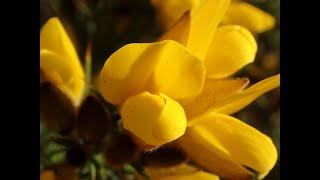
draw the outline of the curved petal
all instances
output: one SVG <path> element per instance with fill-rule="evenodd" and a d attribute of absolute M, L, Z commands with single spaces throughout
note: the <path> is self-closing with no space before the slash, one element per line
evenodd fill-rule
<path fill-rule="evenodd" d="M 235 179 L 250 179 L 253 175 L 252 173 L 235 161 L 229 156 L 227 151 L 223 148 L 220 142 L 213 136 L 211 132 L 202 127 L 188 127 L 184 135 L 176 141 L 179 145 L 185 152 L 189 157 L 194 162 L 203 169 L 210 172 L 214 173 L 224 178 Z"/>
<path fill-rule="evenodd" d="M 173 28 L 166 33 L 160 38 L 161 40 L 166 39 L 170 39 L 175 40 L 181 43 L 186 46 L 188 50 L 189 50 L 196 56 L 202 60 L 204 59 L 206 54 L 212 38 L 217 27 L 224 15 L 231 0 L 204 0 L 189 13 L 187 13 L 177 22 Z"/>
<path fill-rule="evenodd" d="M 181 165 L 170 167 L 164 168 L 160 168 L 156 167 L 156 168 L 151 167 L 147 167 L 145 168 L 146 172 L 150 175 L 152 179 L 157 180 L 192 180 L 196 179 L 203 180 L 219 180 L 219 178 L 217 175 L 205 172 L 197 169 L 187 164 L 181 164 Z"/>
<path fill-rule="evenodd" d="M 191 103 L 184 106 L 188 119 L 194 117 L 203 113 L 209 109 L 211 105 L 212 104 L 219 100 L 224 99 L 242 91 L 249 83 L 249 79 L 245 78 L 239 78 L 237 79 L 206 79 L 203 89 L 200 95 L 196 97 L 196 99 L 191 102 Z"/>
<path fill-rule="evenodd" d="M 55 84 L 58 88 L 71 98 L 75 106 L 78 106 L 82 97 L 84 89 L 84 73 L 78 57 L 71 41 L 58 18 L 50 18 L 42 28 L 40 34 L 40 67 L 48 80 Z"/>
<path fill-rule="evenodd" d="M 273 76 L 263 80 L 253 85 L 246 89 L 242 92 L 216 102 L 212 104 L 211 105 L 210 109 L 207 111 L 212 111 L 221 113 L 226 114 L 232 114 L 239 111 L 240 110 L 248 105 L 256 99 L 267 92 L 272 90 L 280 86 L 280 74 Z"/>
<path fill-rule="evenodd" d="M 190 101 L 200 94 L 203 88 L 205 80 L 205 69 L 204 65 L 201 60 L 198 59 L 187 51 L 184 47 L 173 41 L 169 41 L 172 43 L 166 43 L 160 55 L 161 60 L 157 64 L 153 73 L 152 80 L 151 78 L 152 84 L 150 87 L 151 91 L 156 92 L 163 93 L 176 100 L 182 103 L 186 103 Z"/>
<path fill-rule="evenodd" d="M 233 74 L 249 63 L 253 62 L 257 51 L 257 45 L 255 40 L 252 34 L 248 30 L 243 27 L 235 25 L 226 25 L 218 28 L 213 38 L 209 47 L 208 52 L 204 61 L 206 68 L 207 72 L 207 76 L 211 78 L 224 78 L 229 76 Z"/>
<path fill-rule="evenodd" d="M 123 105 L 121 109 L 121 116 L 123 120 L 123 127 L 129 131 L 141 140 L 147 145 L 158 146 L 172 141 L 183 135 L 185 131 L 186 127 L 186 118 L 185 113 L 183 109 L 179 103 L 166 96 L 162 94 L 158 95 L 154 95 L 147 92 L 143 92 L 143 93 L 130 97 Z"/>
<path fill-rule="evenodd" d="M 180 43 L 181 44 L 186 47 L 187 45 L 190 28 L 190 13 L 188 12 L 186 12 L 172 27 L 171 29 L 162 35 L 159 39 L 159 41 L 166 40 L 173 40 Z"/>
<path fill-rule="evenodd" d="M 227 158 L 235 163 L 247 166 L 259 172 L 261 178 L 267 174 L 274 166 L 277 160 L 277 151 L 271 139 L 257 130 L 235 118 L 227 115 L 211 112 L 194 119 L 188 124 L 187 134 L 188 134 L 186 142 L 189 142 L 188 146 L 183 145 L 183 148 L 188 150 L 186 151 L 190 153 L 195 145 L 194 143 L 199 143 L 199 146 L 211 152 L 211 157 L 218 156 L 223 158 L 220 160 Z M 201 161 L 202 156 L 197 155 L 200 153 L 194 153 L 193 158 L 197 161 Z M 214 171 L 216 169 L 209 164 L 202 164 L 206 167 Z M 203 140 L 203 142 L 193 142 L 192 138 L 197 139 L 198 138 Z M 230 174 L 222 171 L 226 177 Z M 216 170 L 216 174 L 220 174 L 218 170 Z M 223 164 L 225 162 L 222 161 L 219 163 Z M 180 141 L 184 144 L 185 141 Z"/>
<path fill-rule="evenodd" d="M 223 17 L 230 3 L 230 0 L 206 0 L 198 6 L 198 8 L 192 11 L 191 18 L 189 35 L 188 39 L 187 48 L 188 49 L 201 59 L 204 59 L 206 55 L 209 46 L 216 29 Z"/>
<path fill-rule="evenodd" d="M 161 47 L 159 44 L 145 43 L 132 43 L 124 46 L 111 55 L 107 60 L 100 74 L 99 88 L 101 93 L 107 101 L 113 104 L 117 105 L 121 104 L 129 97 L 143 91 L 144 86 L 145 87 L 146 83 L 153 71 L 158 59 L 157 57 Z"/>
<path fill-rule="evenodd" d="M 70 98 L 74 106 L 79 106 L 83 93 L 85 84 L 84 79 L 82 75 L 77 73 L 73 67 L 71 62 L 67 61 L 62 57 L 55 53 L 51 51 L 45 49 L 40 51 L 40 68 L 46 79 L 50 81 L 66 95 Z"/>
<path fill-rule="evenodd" d="M 71 63 L 74 70 L 79 76 L 84 77 L 84 72 L 77 54 L 73 44 L 60 21 L 57 17 L 53 17 L 48 20 L 41 29 L 40 34 L 40 50 L 44 50 L 45 49 L 55 53 L 61 57 L 62 57 L 67 61 Z"/>
<path fill-rule="evenodd" d="M 130 44 L 123 47 L 110 56 L 110 57 L 105 64 L 100 75 L 100 83 L 99 83 L 101 92 L 108 101 L 117 105 L 121 104 L 129 97 L 145 90 L 148 90 L 157 93 L 163 93 L 176 100 L 183 101 L 187 99 L 192 98 L 200 93 L 203 87 L 205 75 L 205 69 L 203 64 L 200 60 L 193 56 L 180 44 L 174 41 L 168 40 L 155 43 L 150 43 Z"/>
<path fill-rule="evenodd" d="M 254 33 L 261 33 L 271 29 L 275 26 L 276 21 L 274 17 L 266 12 L 248 3 L 236 1 L 231 3 L 222 21 L 223 24 L 231 24 L 244 26 Z"/>

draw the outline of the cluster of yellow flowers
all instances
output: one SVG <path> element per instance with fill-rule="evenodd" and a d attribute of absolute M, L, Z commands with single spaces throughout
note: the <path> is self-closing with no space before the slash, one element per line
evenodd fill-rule
<path fill-rule="evenodd" d="M 254 174 L 245 167 L 249 167 L 259 173 L 259 178 L 265 177 L 277 162 L 277 151 L 270 138 L 248 125 L 230 115 L 244 108 L 258 97 L 280 85 L 280 74 L 270 77 L 247 88 L 250 81 L 246 78 L 236 78 L 230 77 L 246 65 L 254 61 L 257 50 L 257 45 L 252 33 L 258 33 L 269 29 L 274 26 L 274 19 L 264 12 L 244 2 L 225 0 L 151 0 L 159 12 L 159 16 L 168 31 L 160 37 L 158 42 L 148 43 L 133 43 L 124 46 L 112 54 L 107 60 L 100 74 L 99 89 L 106 101 L 118 107 L 122 122 L 122 127 L 144 151 L 152 151 L 163 145 L 170 143 L 181 148 L 197 166 L 197 168 L 187 164 L 162 169 L 158 168 L 146 167 L 146 171 L 155 179 L 218 179 L 222 177 L 232 179 L 248 179 Z M 83 70 L 74 47 L 58 18 L 50 18 L 41 30 L 40 39 L 40 68 L 46 79 L 56 86 L 59 90 L 69 97 L 75 107 L 79 106 L 82 100 L 85 86 Z"/>
<path fill-rule="evenodd" d="M 254 33 L 260 33 L 264 32 L 273 28 L 276 22 L 273 16 L 262 10 L 248 3 L 238 0 L 232 0 L 220 23 L 226 25 L 226 24 L 239 25 L 245 27 L 250 31 Z M 151 0 L 152 5 L 156 8 L 157 13 L 159 21 L 165 29 L 170 29 L 186 12 L 190 11 L 194 11 L 206 0 Z"/>

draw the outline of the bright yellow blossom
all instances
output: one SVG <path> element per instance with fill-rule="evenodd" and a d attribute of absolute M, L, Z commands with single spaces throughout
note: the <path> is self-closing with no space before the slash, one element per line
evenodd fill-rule
<path fill-rule="evenodd" d="M 231 0 L 208 0 L 201 4 L 194 13 L 186 13 L 169 31 L 162 35 L 161 40 L 172 39 L 182 44 L 197 57 L 205 63 L 207 72 L 206 75 L 210 78 L 224 78 L 233 74 L 244 66 L 254 61 L 255 55 L 257 51 L 257 45 L 253 36 L 246 28 L 236 25 L 226 25 L 218 27 L 218 26 L 227 10 Z"/>
<path fill-rule="evenodd" d="M 236 0 L 233 0 L 230 5 L 223 19 L 222 20 L 221 24 L 228 25 L 239 25 L 245 27 L 249 30 L 254 33 L 260 33 L 264 32 L 273 28 L 275 24 L 275 18 L 271 15 L 264 11 L 248 3 Z M 207 0 L 151 0 L 152 5 L 156 8 L 157 13 L 159 21 L 163 25 L 165 29 L 170 29 L 186 12 L 191 11 L 191 13 L 197 9 L 202 3 Z"/>
<path fill-rule="evenodd" d="M 84 80 L 84 74 L 79 58 L 73 45 L 70 39 L 58 18 L 54 17 L 48 20 L 42 28 L 40 34 L 40 68 L 46 79 L 52 83 L 72 101 L 73 105 L 77 107 L 80 103 L 84 90 L 85 85 Z"/>
<path fill-rule="evenodd" d="M 228 115 L 237 112 L 252 102 L 256 98 L 280 85 L 280 75 L 273 76 L 262 81 L 246 89 L 248 83 L 248 79 L 226 79 L 247 64 L 253 62 L 257 49 L 255 40 L 249 31 L 244 27 L 232 25 L 227 25 L 219 27 L 215 31 L 210 25 L 212 21 L 216 23 L 217 19 L 195 19 L 196 13 L 191 12 L 191 14 L 186 14 L 165 34 L 159 39 L 173 39 L 185 45 L 190 51 L 196 54 L 200 52 L 195 49 L 187 47 L 197 47 L 207 54 L 197 54 L 205 64 L 206 68 L 206 80 L 201 94 L 192 102 L 184 106 L 188 119 L 188 127 L 184 136 L 183 136 L 176 141 L 196 163 L 206 170 L 214 172 L 223 177 L 230 178 L 247 178 L 253 175 L 242 166 L 244 165 L 258 171 L 261 179 L 273 168 L 277 158 L 277 152 L 272 142 L 269 138 L 253 128 Z M 201 39 L 197 42 L 190 41 L 191 37 L 197 37 L 198 34 L 206 35 L 210 42 L 211 41 L 209 45 L 202 43 Z M 206 16 L 215 17 L 219 17 L 218 21 L 222 20 L 225 12 L 208 11 Z M 206 11 L 214 0 L 207 0 L 197 9 L 198 12 Z M 195 33 L 191 31 L 191 24 L 198 24 L 198 32 Z M 218 6 L 229 3 L 227 0 L 222 0 L 215 3 Z"/>
<path fill-rule="evenodd" d="M 113 54 L 107 61 L 101 73 L 100 80 L 100 89 L 106 100 L 120 107 L 120 111 L 123 121 L 123 127 L 145 143 L 151 145 L 158 146 L 176 139 L 178 144 L 197 165 L 224 178 L 237 179 L 247 179 L 254 175 L 243 166 L 251 168 L 258 172 L 261 179 L 273 168 L 277 159 L 277 152 L 270 138 L 230 115 L 245 107 L 258 97 L 280 85 L 280 75 L 275 75 L 247 88 L 249 81 L 245 78 L 233 79 L 229 77 L 249 63 L 253 62 L 257 49 L 256 43 L 252 35 L 246 28 L 235 25 L 218 26 L 227 10 L 230 0 L 206 0 L 197 9 L 190 13 L 185 14 L 169 31 L 160 38 L 160 42 L 145 44 L 130 44 L 123 47 Z M 184 127 L 187 119 L 187 128 Z"/>
<path fill-rule="evenodd" d="M 101 72 L 99 85 L 101 93 L 109 103 L 120 106 L 120 111 L 123 121 L 123 127 L 134 135 L 145 144 L 156 147 L 174 140 L 183 135 L 186 128 L 186 116 L 182 104 L 186 103 L 190 101 L 200 94 L 204 84 L 205 76 L 205 68 L 203 62 L 188 52 L 186 48 L 174 41 L 168 40 L 155 43 L 128 44 L 112 54 L 106 62 Z"/>

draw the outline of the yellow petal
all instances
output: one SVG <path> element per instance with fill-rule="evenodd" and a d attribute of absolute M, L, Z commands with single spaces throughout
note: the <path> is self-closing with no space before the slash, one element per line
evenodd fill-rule
<path fill-rule="evenodd" d="M 65 61 L 69 61 L 72 65 L 73 69 L 80 75 L 78 76 L 84 76 L 84 72 L 73 44 L 70 39 L 68 35 L 62 25 L 59 19 L 55 17 L 49 19 L 41 29 L 40 34 L 40 50 L 46 49 L 55 53 L 61 57 L 65 59 Z"/>
<path fill-rule="evenodd" d="M 200 95 L 196 97 L 196 99 L 189 104 L 185 105 L 184 108 L 186 112 L 188 119 L 194 117 L 203 113 L 209 109 L 211 105 L 212 104 L 219 100 L 224 99 L 233 95 L 236 93 L 240 93 L 248 84 L 249 83 L 249 79 L 245 78 L 240 78 L 236 79 L 206 79 L 203 90 L 202 91 Z"/>
<path fill-rule="evenodd" d="M 157 14 L 159 20 L 162 25 L 166 29 L 168 29 L 174 25 L 183 15 L 185 13 L 188 11 L 193 9 L 198 6 L 201 0 L 151 0 L 151 4 L 155 7 Z"/>
<path fill-rule="evenodd" d="M 190 28 L 190 13 L 188 12 L 186 12 L 179 20 L 178 22 L 174 24 L 170 30 L 163 34 L 159 39 L 159 41 L 166 40 L 173 40 L 180 43 L 181 44 L 186 47 L 187 45 Z"/>
<path fill-rule="evenodd" d="M 50 18 L 42 28 L 40 34 L 40 67 L 48 80 L 52 82 L 72 100 L 75 106 L 78 106 L 82 97 L 84 88 L 84 73 L 81 65 L 73 45 L 70 39 L 64 29 L 58 18 Z"/>
<path fill-rule="evenodd" d="M 202 180 L 219 180 L 219 177 L 214 174 L 209 173 L 196 169 L 196 168 L 186 164 L 165 168 L 151 168 L 149 167 L 145 168 L 146 173 L 151 176 L 151 179 L 158 180 L 193 180 L 197 179 Z"/>
<path fill-rule="evenodd" d="M 46 79 L 50 79 L 52 81 L 56 84 L 62 84 L 68 81 L 72 76 L 74 72 L 72 68 L 71 63 L 67 61 L 67 63 L 62 57 L 55 53 L 51 51 L 45 49 L 40 51 L 40 60 L 41 58 L 40 65 L 41 71 L 43 72 L 46 78 Z"/>
<path fill-rule="evenodd" d="M 72 102 L 74 106 L 78 106 L 80 103 L 83 94 L 84 86 L 84 81 L 83 76 L 77 73 L 71 62 L 67 61 L 62 57 L 55 53 L 51 51 L 45 49 L 40 51 L 40 68 L 41 70 L 44 74 L 47 80 L 51 82 L 65 94 Z"/>
<path fill-rule="evenodd" d="M 227 115 L 211 112 L 194 119 L 188 124 L 188 128 L 186 132 L 187 136 L 181 141 L 183 148 L 187 150 L 190 154 L 192 151 L 197 152 L 192 147 L 199 146 L 209 152 L 211 152 L 210 155 L 205 155 L 212 159 L 215 156 L 222 158 L 220 162 L 216 161 L 215 164 L 224 164 L 223 159 L 227 158 L 235 163 L 247 166 L 259 172 L 261 178 L 267 174 L 274 166 L 277 160 L 277 151 L 271 139 L 257 130 L 235 118 Z M 193 153 L 193 159 L 200 162 L 203 157 L 200 153 Z M 214 171 L 216 168 L 212 164 L 202 163 L 206 168 Z M 228 173 L 223 170 L 220 172 L 225 173 L 224 176 L 229 177 Z M 216 170 L 216 174 L 220 175 L 219 170 Z M 211 162 L 208 159 L 207 162 Z M 195 140 L 200 139 L 202 140 Z"/>
<path fill-rule="evenodd" d="M 212 111 L 221 113 L 226 114 L 232 114 L 239 111 L 240 110 L 248 105 L 256 99 L 267 92 L 276 88 L 280 86 L 280 74 L 273 76 L 263 80 L 257 83 L 246 89 L 242 92 L 229 97 L 211 104 L 211 108 L 207 111 Z"/>
<path fill-rule="evenodd" d="M 257 51 L 257 45 L 255 40 L 252 34 L 248 30 L 243 27 L 235 25 L 226 25 L 218 28 L 209 47 L 208 52 L 204 61 L 206 66 L 207 76 L 213 78 L 222 78 L 227 77 L 233 74 L 249 63 L 253 62 Z"/>
<path fill-rule="evenodd" d="M 186 46 L 188 50 L 189 50 L 196 56 L 202 60 L 204 59 L 213 36 L 215 32 L 217 27 L 224 15 L 231 0 L 205 0 L 199 4 L 196 8 L 192 9 L 191 15 L 188 13 L 181 18 L 178 23 L 161 38 L 161 40 L 166 39 L 179 40 L 179 42 Z"/>
<path fill-rule="evenodd" d="M 100 79 L 99 83 L 100 91 L 106 100 L 111 103 L 117 105 L 121 104 L 129 97 L 143 91 L 146 83 L 153 71 L 155 65 L 157 61 L 157 57 L 159 50 L 159 44 L 147 44 L 142 43 L 140 44 L 132 43 L 124 46 L 111 55 L 107 60 L 100 74 Z"/>
<path fill-rule="evenodd" d="M 185 113 L 183 109 L 179 103 L 166 96 L 162 94 L 158 95 L 154 95 L 147 92 L 143 92 L 143 93 L 130 97 L 123 105 L 121 109 L 121 116 L 123 120 L 123 127 L 132 133 L 145 143 L 149 145 L 155 146 L 159 146 L 166 143 L 170 142 L 178 138 L 184 134 L 186 127 L 186 118 Z"/>
<path fill-rule="evenodd" d="M 160 54 L 161 58 L 157 64 L 154 71 L 152 78 L 152 86 L 149 88 L 153 91 L 163 93 L 176 100 L 182 103 L 186 103 L 190 101 L 201 93 L 205 80 L 205 67 L 202 61 L 198 59 L 187 51 L 184 47 L 173 41 L 169 41 L 172 43 L 167 43 L 164 47 Z"/>
<path fill-rule="evenodd" d="M 121 104 L 129 97 L 145 90 L 149 90 L 156 93 L 163 93 L 176 100 L 182 101 L 187 99 L 192 98 L 200 93 L 203 86 L 205 75 L 205 71 L 204 64 L 198 59 L 190 54 L 183 46 L 176 42 L 169 40 L 153 43 L 130 44 L 121 48 L 112 55 L 110 57 L 105 64 L 100 75 L 100 91 L 109 102 L 117 105 Z"/>
<path fill-rule="evenodd" d="M 209 172 L 213 172 L 221 177 L 232 179 L 248 179 L 254 175 L 249 171 L 236 162 L 228 155 L 226 150 L 222 147 L 221 143 L 213 136 L 211 132 L 202 127 L 188 127 L 185 133 L 182 137 L 176 141 L 189 157 L 192 160 L 199 166 L 203 169 Z"/>
<path fill-rule="evenodd" d="M 205 58 L 208 48 L 218 25 L 222 19 L 229 5 L 230 0 L 208 0 L 201 3 L 198 8 L 193 11 L 192 10 L 190 28 L 187 46 L 188 49 L 201 59 Z"/>
<path fill-rule="evenodd" d="M 231 3 L 227 12 L 222 21 L 223 24 L 231 24 L 244 26 L 254 33 L 261 33 L 268 30 L 272 29 L 275 25 L 276 20 L 273 16 L 262 10 L 248 3 L 236 1 Z"/>

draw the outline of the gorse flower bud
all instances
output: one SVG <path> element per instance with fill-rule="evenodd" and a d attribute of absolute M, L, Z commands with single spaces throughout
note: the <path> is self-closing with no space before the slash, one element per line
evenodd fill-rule
<path fill-rule="evenodd" d="M 58 18 L 50 18 L 45 24 L 42 28 L 40 34 L 40 68 L 48 80 L 53 84 L 68 97 L 71 101 L 73 105 L 77 107 L 81 101 L 84 89 L 84 73 L 80 62 L 78 56 L 72 43 L 70 39 Z"/>
<path fill-rule="evenodd" d="M 123 105 L 121 108 L 121 113 L 123 120 L 123 127 L 128 130 L 134 134 L 140 139 L 147 144 L 154 146 L 159 146 L 165 143 L 170 142 L 174 140 L 184 134 L 186 127 L 187 123 L 186 116 L 183 109 L 181 105 L 168 97 L 164 95 L 153 95 L 147 92 L 142 93 L 137 95 L 129 98 Z"/>

